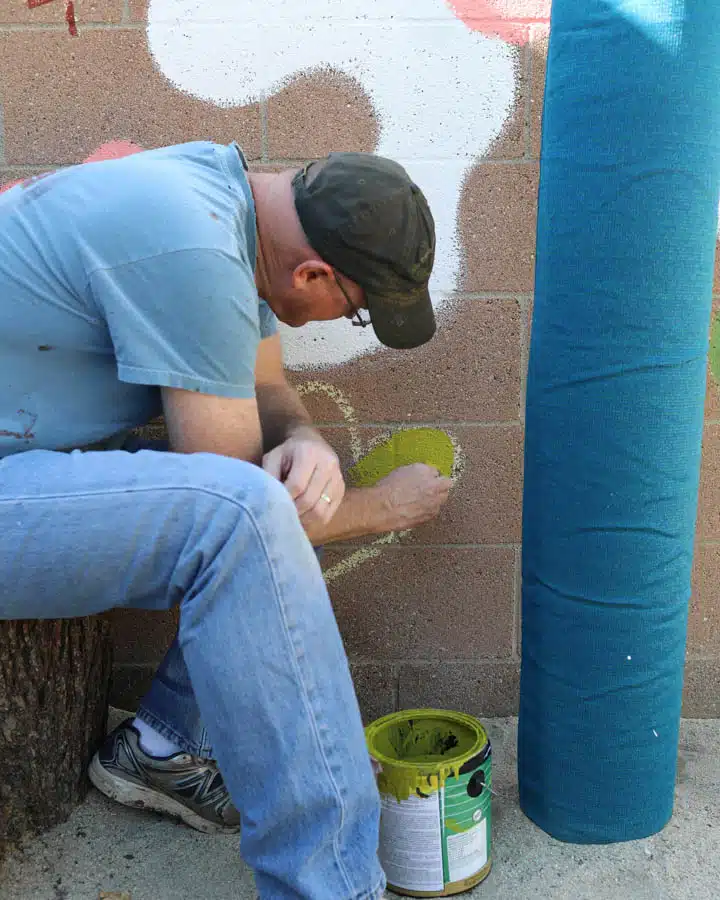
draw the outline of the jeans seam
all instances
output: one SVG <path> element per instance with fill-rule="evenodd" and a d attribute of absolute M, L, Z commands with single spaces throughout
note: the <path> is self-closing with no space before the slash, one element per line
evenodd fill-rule
<path fill-rule="evenodd" d="M 175 742 L 186 752 L 194 756 L 200 756 L 202 749 L 196 742 L 189 741 L 151 712 L 140 706 L 136 712 L 136 717 L 157 731 L 165 737 Z"/>
<path fill-rule="evenodd" d="M 273 585 L 275 597 L 279 610 L 286 639 L 291 649 L 292 664 L 301 687 L 305 706 L 310 718 L 313 733 L 329 780 L 332 785 L 340 806 L 340 823 L 333 841 L 334 856 L 340 872 L 349 891 L 354 892 L 354 888 L 345 864 L 340 855 L 338 844 L 339 835 L 345 824 L 346 814 L 345 803 L 329 764 L 321 738 L 317 728 L 316 715 L 309 697 L 307 688 L 299 668 L 296 649 L 291 636 L 290 631 L 281 597 L 281 592 L 277 580 L 273 562 L 259 524 L 254 515 L 252 510 L 243 503 L 233 498 L 227 498 L 238 508 L 245 512 L 254 529 L 267 562 Z"/>
<path fill-rule="evenodd" d="M 176 491 L 186 491 L 205 495 L 226 501 L 248 513 L 257 531 L 257 526 L 250 510 L 238 499 L 218 490 L 184 484 L 174 485 L 157 485 L 139 488 L 125 487 L 106 490 L 86 491 L 78 493 L 57 493 L 8 496 L 0 496 L 0 505 L 15 503 L 20 501 L 35 502 L 51 500 L 76 500 L 89 497 L 151 493 L 157 491 L 163 492 Z"/>

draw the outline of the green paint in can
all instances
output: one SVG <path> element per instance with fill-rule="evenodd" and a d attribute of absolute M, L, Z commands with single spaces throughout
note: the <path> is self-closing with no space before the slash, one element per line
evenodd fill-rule
<path fill-rule="evenodd" d="M 444 897 L 467 891 L 485 879 L 491 869 L 491 744 L 479 720 L 463 713 L 431 709 L 414 709 L 388 715 L 367 726 L 366 736 L 370 754 L 379 767 L 378 782 L 382 802 L 379 856 L 391 889 L 397 893 L 414 897 Z"/>

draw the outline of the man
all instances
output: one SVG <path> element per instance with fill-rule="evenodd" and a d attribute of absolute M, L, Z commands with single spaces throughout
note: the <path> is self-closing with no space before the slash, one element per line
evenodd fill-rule
<path fill-rule="evenodd" d="M 242 853 L 255 872 L 260 896 L 277 900 L 377 900 L 385 882 L 377 861 L 378 799 L 347 662 L 312 544 L 417 525 L 435 515 L 448 496 L 449 482 L 427 465 L 398 470 L 373 489 L 346 491 L 336 454 L 317 432 L 284 374 L 275 317 L 293 326 L 345 316 L 359 322 L 366 309 L 379 338 L 390 346 L 411 348 L 428 340 L 436 329 L 427 287 L 434 256 L 434 225 L 424 197 L 399 165 L 368 154 L 335 154 L 306 168 L 274 174 L 249 174 L 239 147 L 197 142 L 71 168 L 20 184 L 0 196 L 0 618 L 47 618 L 90 614 L 118 606 L 152 609 L 180 606 L 179 632 L 134 720 L 121 724 L 92 761 L 90 777 L 102 791 L 121 802 L 169 813 L 202 830 L 236 830 L 242 817 Z M 172 454 L 133 448 L 125 433 L 163 412 Z"/>

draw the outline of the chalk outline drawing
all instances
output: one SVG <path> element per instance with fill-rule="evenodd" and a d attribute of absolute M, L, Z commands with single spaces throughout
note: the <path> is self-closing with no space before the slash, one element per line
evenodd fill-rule
<path fill-rule="evenodd" d="M 389 429 L 374 437 L 364 449 L 356 414 L 347 396 L 332 384 L 315 380 L 300 383 L 296 388 L 301 397 L 312 394 L 323 394 L 337 406 L 349 431 L 352 464 L 359 462 L 362 457 L 376 446 L 386 441 L 397 431 L 410 429 L 416 426 L 401 426 L 401 428 Z M 383 547 L 399 541 L 410 533 L 410 529 L 398 532 L 390 532 L 357 549 L 324 572 L 325 582 L 331 583 L 356 568 L 363 563 L 380 555 Z M 455 484 L 459 481 L 465 466 L 465 458 L 462 448 L 452 434 L 442 429 L 436 430 L 443 430 L 453 444 L 454 456 L 451 478 Z"/>
<path fill-rule="evenodd" d="M 399 160 L 427 194 L 436 219 L 438 243 L 436 266 L 431 286 L 437 311 L 447 309 L 458 282 L 461 262 L 457 220 L 462 188 L 468 172 L 501 132 L 516 103 L 516 54 L 509 44 L 523 39 L 508 23 L 513 0 L 456 0 L 453 8 L 443 0 L 305 0 L 267 0 L 262 5 L 250 0 L 150 0 L 147 29 L 149 48 L 157 68 L 178 90 L 221 107 L 243 106 L 272 96 L 299 76 L 325 71 L 337 72 L 356 80 L 369 98 L 380 126 L 377 152 Z M 369 328 L 361 335 L 340 322 L 314 323 L 299 330 L 281 327 L 287 364 L 292 369 L 332 367 L 382 348 Z M 535 0 L 531 7 L 542 15 L 546 0 Z"/>

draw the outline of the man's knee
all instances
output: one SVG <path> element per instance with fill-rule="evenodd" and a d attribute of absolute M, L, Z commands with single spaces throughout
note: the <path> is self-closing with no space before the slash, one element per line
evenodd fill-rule
<path fill-rule="evenodd" d="M 189 487 L 197 491 L 215 495 L 220 500 L 225 500 L 243 507 L 252 512 L 262 513 L 265 517 L 296 515 L 294 503 L 284 486 L 276 479 L 254 464 L 241 460 L 211 454 L 199 453 L 187 457 Z"/>

